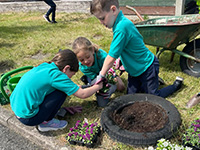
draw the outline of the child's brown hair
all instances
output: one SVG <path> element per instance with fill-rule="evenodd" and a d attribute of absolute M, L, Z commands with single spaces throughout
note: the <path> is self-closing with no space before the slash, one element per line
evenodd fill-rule
<path fill-rule="evenodd" d="M 77 37 L 79 38 L 75 39 L 72 45 L 72 48 L 75 54 L 79 53 L 81 50 L 86 51 L 91 51 L 92 53 L 93 49 L 95 53 L 96 52 L 98 51 L 98 46 L 94 44 L 91 43 L 87 38 L 83 37 Z"/>
<path fill-rule="evenodd" d="M 97 13 L 101 13 L 103 11 L 109 12 L 112 5 L 114 5 L 118 8 L 119 8 L 119 4 L 118 0 L 92 0 L 92 1 L 90 5 L 90 13 L 92 14 Z"/>
<path fill-rule="evenodd" d="M 78 60 L 75 53 L 72 50 L 68 49 L 64 49 L 66 50 L 62 50 L 57 53 L 49 63 L 54 62 L 61 72 L 65 66 L 68 65 L 70 66 L 70 71 L 74 71 L 77 72 L 79 68 Z"/>

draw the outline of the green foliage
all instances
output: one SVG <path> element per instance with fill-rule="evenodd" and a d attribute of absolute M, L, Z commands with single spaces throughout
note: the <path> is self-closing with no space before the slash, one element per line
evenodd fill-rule
<path fill-rule="evenodd" d="M 193 121 L 191 121 L 190 126 L 186 131 L 187 132 L 183 135 L 183 139 L 185 143 L 186 145 L 187 143 L 193 145 L 191 146 L 195 146 L 200 147 L 200 119 L 198 118 L 197 118 Z"/>

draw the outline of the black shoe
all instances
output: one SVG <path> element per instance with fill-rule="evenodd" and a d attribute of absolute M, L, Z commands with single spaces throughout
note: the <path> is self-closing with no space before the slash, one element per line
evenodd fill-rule
<path fill-rule="evenodd" d="M 51 23 L 58 23 L 55 21 L 51 21 Z"/>
<path fill-rule="evenodd" d="M 79 79 L 86 85 L 89 83 L 87 79 L 87 77 L 88 76 L 84 75 Z"/>
<path fill-rule="evenodd" d="M 176 91 L 180 89 L 182 86 L 183 81 L 184 79 L 180 77 L 176 77 L 176 79 L 173 84 L 175 86 L 176 90 Z"/>
<path fill-rule="evenodd" d="M 49 20 L 49 16 L 44 15 L 43 17 L 47 22 L 51 23 L 50 18 Z"/>

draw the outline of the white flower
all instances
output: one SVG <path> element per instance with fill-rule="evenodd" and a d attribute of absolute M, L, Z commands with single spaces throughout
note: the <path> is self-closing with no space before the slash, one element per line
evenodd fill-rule
<path fill-rule="evenodd" d="M 161 142 L 164 142 L 166 140 L 163 138 L 157 141 Z"/>
<path fill-rule="evenodd" d="M 176 144 L 174 148 L 176 149 L 174 150 L 184 150 L 184 147 L 183 149 L 179 146 L 177 145 Z"/>
<path fill-rule="evenodd" d="M 166 140 L 163 144 L 164 147 L 167 147 L 169 145 L 167 141 Z"/>
<path fill-rule="evenodd" d="M 183 145 L 173 144 L 169 142 L 171 141 L 161 138 L 163 139 L 158 140 L 158 145 L 157 146 L 159 147 L 156 147 L 160 150 L 192 150 L 192 148 L 188 147 L 184 147 Z M 147 149 L 150 150 L 157 150 L 155 149 Z"/>
<path fill-rule="evenodd" d="M 192 150 L 192 148 L 191 147 L 187 147 L 186 145 L 186 150 Z"/>
<path fill-rule="evenodd" d="M 149 145 L 148 150 L 154 150 L 154 149 L 151 145 L 150 147 Z"/>
<path fill-rule="evenodd" d="M 169 145 L 172 149 L 174 146 L 174 144 L 169 143 Z"/>

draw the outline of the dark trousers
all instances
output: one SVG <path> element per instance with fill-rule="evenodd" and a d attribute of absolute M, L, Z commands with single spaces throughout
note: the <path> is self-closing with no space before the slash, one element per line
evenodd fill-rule
<path fill-rule="evenodd" d="M 65 93 L 58 90 L 55 90 L 55 91 L 46 96 L 43 102 L 39 107 L 39 111 L 36 115 L 31 118 L 26 119 L 22 118 L 18 118 L 20 122 L 21 122 L 26 125 L 31 126 L 33 126 L 41 124 L 42 122 L 52 120 L 54 118 L 58 111 L 61 107 L 65 100 L 67 95 Z"/>
<path fill-rule="evenodd" d="M 158 76 L 159 72 L 159 62 L 157 58 L 155 57 L 153 62 L 152 64 L 144 73 L 137 77 L 135 77 L 128 75 L 128 81 L 127 94 L 142 93 L 146 93 L 155 95 L 160 96 L 164 98 L 172 94 L 176 91 L 176 87 L 173 85 L 168 86 L 159 90 L 158 88 L 159 86 Z"/>
<path fill-rule="evenodd" d="M 56 4 L 51 0 L 44 0 L 44 2 L 50 6 L 50 9 L 47 11 L 46 16 L 49 16 L 52 12 L 52 21 L 55 21 L 55 16 L 56 8 Z"/>

